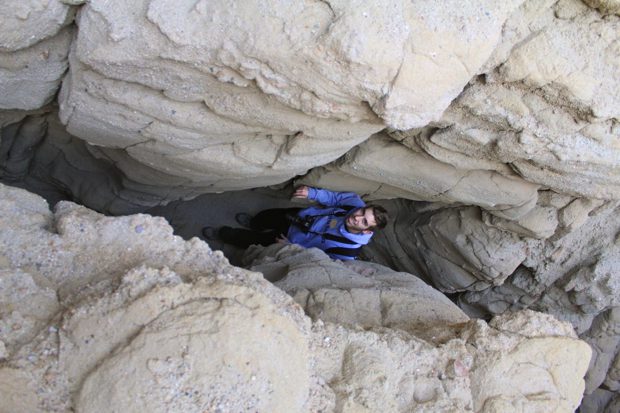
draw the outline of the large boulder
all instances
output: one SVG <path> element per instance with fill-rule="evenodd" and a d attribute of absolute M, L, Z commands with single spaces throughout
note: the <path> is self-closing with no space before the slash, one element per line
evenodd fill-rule
<path fill-rule="evenodd" d="M 60 115 L 69 132 L 94 144 L 123 151 L 132 161 L 117 164 L 126 173 L 140 163 L 153 170 L 141 183 L 154 182 L 157 172 L 184 178 L 187 183 L 206 191 L 230 190 L 278 183 L 335 159 L 386 125 L 402 128 L 422 126 L 439 116 L 489 57 L 499 39 L 502 25 L 521 0 L 498 3 L 480 0 L 463 7 L 459 2 L 447 1 L 440 9 L 421 2 L 387 1 L 371 4 L 306 2 L 246 2 L 232 6 L 204 1 L 154 1 L 114 2 L 94 0 L 82 7 L 79 17 L 79 30 L 71 62 L 70 74 L 63 86 Z"/>
<path fill-rule="evenodd" d="M 266 248 L 254 246 L 245 254 L 244 260 L 249 269 L 260 272 L 277 286 L 294 298 L 296 302 L 304 308 L 306 314 L 315 319 L 366 328 L 388 327 L 407 331 L 419 337 L 432 337 L 438 325 L 444 330 L 446 326 L 459 324 L 468 321 L 469 317 L 445 296 L 412 274 L 393 271 L 385 266 L 361 261 L 333 261 L 323 251 L 316 249 L 305 249 L 299 246 L 285 247 L 277 244 Z"/>
<path fill-rule="evenodd" d="M 437 159 L 457 167 L 498 169 L 508 165 L 525 179 L 556 191 L 589 198 L 619 199 L 620 153 L 615 142 L 618 132 L 620 84 L 620 72 L 614 69 L 617 62 L 620 19 L 615 16 L 602 19 L 600 14 L 579 2 L 565 1 L 546 9 L 541 1 L 517 14 L 507 23 L 506 39 L 489 64 L 493 64 L 482 78 L 473 80 L 461 96 L 454 101 L 441 120 L 429 134 L 414 134 L 419 143 Z"/>
<path fill-rule="evenodd" d="M 40 108 L 51 101 L 57 93 L 63 76 L 68 67 L 68 55 L 73 35 L 72 29 L 66 26 L 73 20 L 75 9 L 59 0 L 35 0 L 31 1 L 7 0 L 3 5 L 0 15 L 0 85 L 0 109 L 11 109 L 32 110 Z"/>
<path fill-rule="evenodd" d="M 447 299 L 409 274 L 399 274 L 375 265 L 333 263 L 323 252 L 287 246 L 259 252 L 256 260 L 268 276 L 284 275 L 279 282 L 286 289 L 312 292 L 319 306 L 329 307 L 330 289 L 348 311 L 318 311 L 307 306 L 313 322 L 292 299 L 255 272 L 235 267 L 201 240 L 182 241 L 162 219 L 143 215 L 109 218 L 69 202 L 60 203 L 52 214 L 43 199 L 22 190 L 0 185 L 0 208 L 3 231 L 0 236 L 0 314 L 12 324 L 0 337 L 0 412 L 28 411 L 95 412 L 104 410 L 135 411 L 319 411 L 410 411 L 420 409 L 436 411 L 490 411 L 513 405 L 522 410 L 542 409 L 569 412 L 578 407 L 590 353 L 588 345 L 577 339 L 571 326 L 542 313 L 524 312 L 495 319 L 490 323 L 471 321 Z M 357 318 L 350 316 L 361 307 L 342 299 L 349 294 L 363 301 L 380 303 Z M 312 275 L 333 271 L 334 285 Z M 375 321 L 382 304 L 385 313 L 380 323 Z M 418 333 L 429 326 L 424 337 Z"/>
<path fill-rule="evenodd" d="M 337 190 L 355 190 L 364 194 L 371 194 L 373 198 L 400 198 L 449 204 L 456 203 L 479 206 L 500 217 L 515 219 L 522 217 L 533 209 L 537 200 L 539 186 L 527 181 L 507 170 L 496 171 L 492 170 L 462 168 L 449 162 L 443 162 L 428 154 L 413 142 L 398 142 L 383 133 L 375 135 L 347 153 L 344 157 L 324 168 L 314 171 L 304 178 L 303 182 L 313 185 L 322 186 L 326 185 Z"/>

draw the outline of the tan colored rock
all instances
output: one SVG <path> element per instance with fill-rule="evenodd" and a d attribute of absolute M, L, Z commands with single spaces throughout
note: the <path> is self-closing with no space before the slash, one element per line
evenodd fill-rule
<path fill-rule="evenodd" d="M 557 18 L 555 23 L 514 49 L 509 58 L 499 69 L 503 81 L 511 83 L 521 81 L 527 86 L 545 89 L 550 96 L 553 91 L 562 98 L 567 98 L 572 105 L 578 108 L 585 106 L 592 109 L 595 118 L 606 119 L 619 116 L 617 94 L 620 87 L 620 78 L 616 72 L 607 70 L 614 65 L 615 55 L 612 45 L 617 40 L 620 22 L 615 18 L 604 24 L 596 13 L 583 13 L 567 19 Z"/>
<path fill-rule="evenodd" d="M 60 310 L 55 289 L 51 288 L 45 278 L 39 277 L 35 280 L 32 275 L 21 270 L 11 270 L 2 268 L 0 272 L 0 341 L 5 347 L 0 359 L 6 358 L 17 349 L 34 338 L 38 332 L 46 326 L 50 317 Z"/>
<path fill-rule="evenodd" d="M 73 33 L 72 28 L 65 28 L 73 20 L 75 9 L 57 0 L 34 0 L 30 1 L 6 0 L 0 12 L 0 79 L 0 109 L 35 110 L 49 103 L 58 91 L 63 76 L 68 67 L 68 55 Z"/>
<path fill-rule="evenodd" d="M 563 337 L 545 337 L 543 338 L 533 338 L 512 348 L 498 360 L 491 355 L 486 361 L 478 360 L 471 376 L 476 411 L 485 412 L 554 411 L 555 412 L 570 411 L 579 405 L 584 387 L 583 381 L 565 380 L 576 371 L 586 372 L 591 351 L 588 345 L 580 341 Z M 504 380 L 488 380 L 489 377 L 504 377 Z M 570 360 L 566 365 L 559 360 Z M 505 377 L 508 372 L 512 373 L 509 378 Z M 480 375 L 485 376 L 482 381 Z"/>
<path fill-rule="evenodd" d="M 68 55 L 73 32 L 69 27 L 62 30 L 57 34 L 30 47 L 16 51 L 4 52 L 0 51 L 0 109 L 11 109 L 32 110 L 40 108 L 51 101 L 58 91 L 63 76 L 68 67 Z"/>
<path fill-rule="evenodd" d="M 389 126 L 399 129 L 424 126 L 437 118 L 436 114 L 442 111 L 458 94 L 466 84 L 486 61 L 501 38 L 501 26 L 495 26 L 499 21 L 503 22 L 523 1 L 514 1 L 498 3 L 489 2 L 467 3 L 445 1 L 437 9 L 424 3 L 413 2 L 407 16 L 411 19 L 409 39 L 397 76 L 394 80 L 387 95 L 383 97 L 379 113 Z"/>
<path fill-rule="evenodd" d="M 21 329 L 4 330 L 2 338 L 8 345 L 7 363 L 0 368 L 0 392 L 4 401 L 15 383 L 21 383 L 25 393 L 17 392 L 10 400 L 11 411 L 68 410 L 74 396 L 83 411 L 99 411 L 98 402 L 134 409 L 150 406 L 155 410 L 203 410 L 223 404 L 244 409 L 303 411 L 309 392 L 308 356 L 305 352 L 307 328 L 299 309 L 285 307 L 290 300 L 275 288 L 262 293 L 252 283 L 268 285 L 259 275 L 231 267 L 220 253 L 212 253 L 207 245 L 197 240 L 187 243 L 174 236 L 165 221 L 146 216 L 127 217 L 132 224 L 116 226 L 107 218 L 81 207 L 67 203 L 58 207 L 54 220 L 43 200 L 18 189 L 1 186 L 2 192 L 2 282 L 0 305 L 3 322 L 22 322 Z M 137 369 L 156 366 L 140 375 L 107 375 L 108 369 Z M 148 346 L 131 347 L 142 338 L 140 334 L 157 336 L 159 340 L 147 341 L 154 353 L 149 353 Z M 182 324 L 196 329 L 193 340 L 177 333 Z M 184 373 L 191 390 L 177 388 L 176 373 Z M 134 361 L 145 356 L 145 363 L 114 362 L 128 351 Z M 180 370 L 165 370 L 174 357 L 181 363 Z M 280 357 L 289 351 L 287 358 L 290 374 L 284 372 Z M 125 399 L 127 385 L 142 390 Z M 9 272 L 14 267 L 29 269 L 33 275 Z M 228 341 L 242 333 L 246 340 L 235 340 L 241 347 L 236 348 Z M 95 383 L 97 397 L 88 396 L 91 382 Z M 61 320 L 55 317 L 59 309 L 57 298 L 64 309 Z M 25 397 L 44 384 L 47 390 Z M 222 344 L 230 351 L 228 356 L 218 350 Z M 122 386 L 123 391 L 115 392 L 112 382 Z M 119 381 L 120 376 L 135 380 L 131 383 Z M 219 354 L 223 357 L 203 357 L 205 353 Z M 209 387 L 221 382 L 220 391 Z M 147 259 L 159 256 L 160 264 Z M 110 390 L 101 399 L 102 387 Z M 171 380 L 169 388 L 162 384 L 165 379 Z M 238 357 L 238 363 L 232 363 L 232 356 Z M 35 286 L 33 279 L 46 288 Z M 143 237 L 144 245 L 134 236 Z M 247 277 L 248 285 L 239 282 Z M 13 312 L 5 317 L 8 307 Z M 160 355 L 166 349 L 166 358 Z"/>
<path fill-rule="evenodd" d="M 2 394 L 2 406 L 0 406 L 0 412 L 5 413 L 24 411 L 36 413 L 43 412 L 38 406 L 38 401 L 34 391 L 36 391 L 35 384 L 30 381 L 27 372 L 19 369 L 4 368 L 0 368 L 0 394 Z"/>
<path fill-rule="evenodd" d="M 480 321 L 467 323 L 460 331 L 458 339 L 444 341 L 437 351 L 433 351 L 428 342 L 421 342 L 412 337 L 385 332 L 379 336 L 371 331 L 351 333 L 347 336 L 331 326 L 315 325 L 314 330 L 322 339 L 317 349 L 327 357 L 340 362 L 340 368 L 331 369 L 325 363 L 318 366 L 336 389 L 336 405 L 344 411 L 373 411 L 384 409 L 391 411 L 414 411 L 418 410 L 441 411 L 546 411 L 569 412 L 579 404 L 584 381 L 564 380 L 577 372 L 585 372 L 591 351 L 586 344 L 574 338 L 570 325 L 558 322 L 547 316 L 532 312 L 521 312 L 496 320 L 489 326 Z M 526 335 L 512 329 L 521 327 L 527 330 Z M 572 360 L 569 364 L 557 363 L 564 358 Z M 471 388 L 471 393 L 462 390 L 462 384 Z"/>
<path fill-rule="evenodd" d="M 127 175 L 133 175 L 135 170 L 143 170 L 140 183 L 153 184 L 163 173 L 203 192 L 242 189 L 279 183 L 295 175 L 302 174 L 315 165 L 330 162 L 383 126 L 375 122 L 350 123 L 333 120 L 319 120 L 281 105 L 249 86 L 240 90 L 234 86 L 220 83 L 206 75 L 190 72 L 182 82 L 199 88 L 192 96 L 185 98 L 176 97 L 168 98 L 152 88 L 108 79 L 76 62 L 72 63 L 71 80 L 65 84 L 61 97 L 61 118 L 71 134 L 84 137 L 93 144 L 126 150 L 125 160 L 117 165 Z M 168 96 L 176 88 L 162 78 L 160 87 L 169 88 Z M 127 107 L 140 104 L 140 111 L 134 110 L 129 117 L 126 113 Z M 202 101 L 208 97 L 215 100 L 205 105 Z M 86 91 L 77 85 L 89 85 Z M 83 112 L 93 107 L 95 113 Z M 106 156 L 111 151 L 103 149 Z"/>
<path fill-rule="evenodd" d="M 281 244 L 266 248 L 254 246 L 246 252 L 244 260 L 250 270 L 261 272 L 268 279 L 272 280 L 276 286 L 291 295 L 310 317 L 328 322 L 361 327 L 365 329 L 384 327 L 400 329 L 415 334 L 419 337 L 431 337 L 436 327 L 462 323 L 468 321 L 468 317 L 455 305 L 442 294 L 411 274 L 396 272 L 384 266 L 361 261 L 334 261 L 319 249 L 306 249 L 295 246 L 283 248 Z"/>
<path fill-rule="evenodd" d="M 536 207 L 522 217 L 515 221 L 508 220 L 483 212 L 482 216 L 485 224 L 504 230 L 512 232 L 525 237 L 530 237 L 540 239 L 550 238 L 555 233 L 558 226 L 558 211 L 552 207 L 545 207 L 537 205 Z"/>
<path fill-rule="evenodd" d="M 421 410 L 440 411 L 463 411 L 472 409 L 471 393 L 468 388 L 469 379 L 465 369 L 470 368 L 473 357 L 468 352 L 463 340 L 457 339 L 449 340 L 439 349 L 433 344 L 402 332 L 386 330 L 378 331 L 346 330 L 339 326 L 318 322 L 313 325 L 314 348 L 317 356 L 317 371 L 331 394 L 331 403 L 325 403 L 323 411 L 369 412 L 380 410 L 402 412 Z M 455 358 L 466 368 L 456 374 L 450 369 Z"/>
<path fill-rule="evenodd" d="M 391 187 L 397 188 L 400 192 L 392 195 L 411 199 L 445 203 L 460 203 L 478 205 L 499 216 L 514 218 L 520 217 L 533 208 L 536 202 L 538 187 L 515 176 L 505 176 L 494 171 L 461 169 L 435 159 L 419 150 L 413 150 L 383 134 L 377 134 L 350 152 L 334 166 L 339 170 L 356 177 L 387 184 Z M 403 191 L 410 192 L 409 196 L 402 196 Z M 382 189 L 384 193 L 390 191 L 389 187 Z"/>
<path fill-rule="evenodd" d="M 481 0 L 466 7 L 448 0 L 442 8 L 429 7 L 423 3 L 389 2 L 368 4 L 305 2 L 292 4 L 275 1 L 222 7 L 206 2 L 134 2 L 112 6 L 109 2 L 90 1 L 82 7 L 75 51 L 72 58 L 70 78 L 65 82 L 60 100 L 62 118 L 71 133 L 99 146 L 125 149 L 134 160 L 160 172 L 185 178 L 203 191 L 221 191 L 278 183 L 334 160 L 387 124 L 401 128 L 423 125 L 439 117 L 492 52 L 500 36 L 502 23 L 522 1 L 497 3 Z M 136 167 L 120 164 L 126 174 Z M 152 183 L 157 175 L 153 173 L 148 178 Z"/>
<path fill-rule="evenodd" d="M 349 191 L 358 193 L 366 200 L 372 200 L 402 198 L 407 199 L 415 196 L 409 191 L 388 185 L 382 182 L 373 181 L 360 176 L 355 176 L 342 171 L 333 163 L 320 167 L 314 168 L 300 179 L 295 181 L 296 184 L 302 184 L 322 188 L 329 188 L 336 191 L 345 192 Z"/>
<path fill-rule="evenodd" d="M 227 409 L 234 411 L 376 411 L 382 408 L 397 412 L 417 410 L 464 411 L 506 400 L 530 410 L 538 406 L 556 406 L 558 411 L 572 411 L 577 406 L 588 354 L 569 326 L 547 316 L 530 312 L 508 316 L 490 323 L 469 321 L 444 297 L 407 274 L 390 272 L 377 265 L 332 263 L 321 251 L 286 247 L 260 258 L 266 275 L 284 272 L 283 285 L 318 292 L 328 290 L 325 277 L 332 275 L 337 288 L 346 288 L 359 300 L 352 310 L 375 301 L 383 304 L 384 319 L 361 330 L 345 320 L 346 325 L 309 320 L 293 300 L 262 278 L 261 274 L 230 266 L 226 260 L 196 239 L 187 242 L 172 236 L 170 227 L 162 220 L 143 215 L 109 218 L 65 202 L 52 214 L 42 199 L 18 189 L 1 186 L 0 208 L 3 275 L 13 268 L 31 269 L 33 279 L 47 280 L 63 310 L 54 315 L 51 305 L 36 315 L 47 322 L 30 328 L 32 338 L 16 344 L 0 367 L 0 411 L 99 411 L 103 410 L 196 411 Z M 5 304 L 17 296 L 42 303 L 50 300 L 23 277 L 18 281 L 30 287 L 0 291 Z M 533 357 L 538 361 L 535 367 L 516 368 L 518 362 Z M 412 333 L 431 324 L 425 340 Z M 516 395 L 510 385 L 516 382 L 527 383 Z M 312 274 L 311 261 L 305 253 L 315 258 L 318 264 Z M 370 295 L 373 286 L 380 286 L 380 294 Z M 553 384 L 548 378 L 562 374 Z"/>
<path fill-rule="evenodd" d="M 265 298 L 243 289 L 227 291 L 225 287 L 213 286 L 225 295 L 204 296 L 185 303 L 176 302 L 170 310 L 162 312 L 119 347 L 89 372 L 80 389 L 76 402 L 77 411 L 98 412 L 106 409 L 135 411 L 142 410 L 167 412 L 172 410 L 202 412 L 206 410 L 227 409 L 234 411 L 281 411 L 302 412 L 309 392 L 309 380 L 307 344 L 295 323 L 275 314 L 276 310 Z M 165 291 L 156 291 L 157 298 L 162 301 Z M 78 337 L 73 337 L 76 343 L 80 342 Z M 131 308 L 137 312 L 141 308 Z"/>
<path fill-rule="evenodd" d="M 560 210 L 559 217 L 560 222 L 568 231 L 572 231 L 583 225 L 587 220 L 590 213 L 596 208 L 602 205 L 604 201 L 589 199 L 576 199 Z"/>
<path fill-rule="evenodd" d="M 0 29 L 0 52 L 8 52 L 15 51 L 29 47 L 42 40 L 52 37 L 63 27 L 70 23 L 73 17 L 74 9 L 59 0 L 34 0 L 30 1 L 6 0 L 0 13 L 0 19 L 3 23 Z"/>
<path fill-rule="evenodd" d="M 620 14 L 620 1 L 616 0 L 584 0 L 584 2 L 590 6 L 600 10 L 601 11 L 607 13 L 611 13 Z"/>
<path fill-rule="evenodd" d="M 560 1 L 551 8 L 542 2 L 526 2 L 507 24 L 504 40 L 482 78 L 470 83 L 470 87 L 455 101 L 436 125 L 437 129 L 422 140 L 421 146 L 438 148 L 431 153 L 438 159 L 456 166 L 464 164 L 497 169 L 508 165 L 526 180 L 540 184 L 557 192 L 583 197 L 618 200 L 619 153 L 614 141 L 618 133 L 616 123 L 620 82 L 618 71 L 613 69 L 617 53 L 612 45 L 617 42 L 620 22 L 616 16 L 602 19 L 600 15 L 579 1 Z"/>

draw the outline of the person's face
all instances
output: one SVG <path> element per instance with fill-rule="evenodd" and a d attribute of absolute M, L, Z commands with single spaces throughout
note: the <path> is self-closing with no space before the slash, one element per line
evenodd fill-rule
<path fill-rule="evenodd" d="M 345 223 L 348 231 L 352 233 L 369 233 L 373 232 L 368 228 L 374 227 L 376 224 L 373 208 L 358 208 L 351 213 L 347 218 Z"/>

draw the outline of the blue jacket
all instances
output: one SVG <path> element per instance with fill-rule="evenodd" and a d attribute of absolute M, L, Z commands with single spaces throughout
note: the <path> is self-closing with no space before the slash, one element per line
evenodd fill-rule
<path fill-rule="evenodd" d="M 364 202 L 357 194 L 350 192 L 335 192 L 323 189 L 309 188 L 308 199 L 316 201 L 323 206 L 313 206 L 302 210 L 298 213 L 298 217 L 314 219 L 308 231 L 304 231 L 299 225 L 291 224 L 286 237 L 293 243 L 298 244 L 306 248 L 315 247 L 325 251 L 332 259 L 351 260 L 356 258 L 356 253 L 361 247 L 369 242 L 373 234 L 356 234 L 348 232 L 345 225 L 345 221 L 348 215 L 358 208 L 366 206 Z M 344 248 L 354 252 L 342 254 Z"/>

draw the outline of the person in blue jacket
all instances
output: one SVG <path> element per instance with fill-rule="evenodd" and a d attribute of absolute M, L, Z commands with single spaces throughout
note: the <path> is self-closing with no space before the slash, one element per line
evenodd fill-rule
<path fill-rule="evenodd" d="M 317 247 L 327 253 L 332 259 L 351 260 L 356 258 L 362 246 L 369 242 L 375 230 L 384 228 L 387 223 L 387 211 L 379 205 L 366 205 L 359 195 L 352 192 L 337 192 L 305 186 L 300 186 L 294 191 L 293 198 L 305 198 L 316 201 L 320 205 L 306 208 L 283 208 L 263 210 L 253 217 L 242 212 L 236 215 L 237 222 L 249 229 L 235 228 L 225 226 L 216 231 L 213 227 L 203 227 L 203 235 L 208 239 L 220 238 L 224 242 L 243 248 L 253 244 L 258 244 L 266 246 L 277 242 L 297 244 L 307 248 Z"/>

